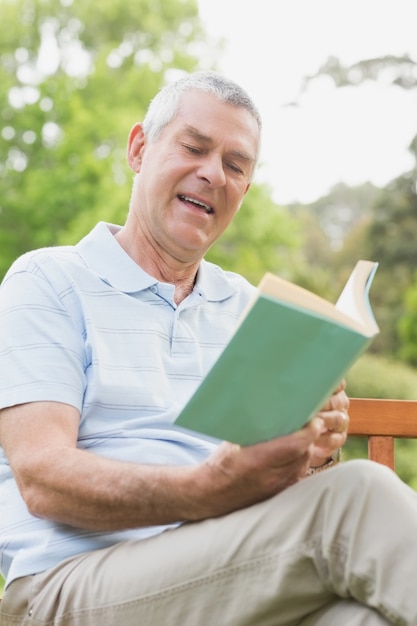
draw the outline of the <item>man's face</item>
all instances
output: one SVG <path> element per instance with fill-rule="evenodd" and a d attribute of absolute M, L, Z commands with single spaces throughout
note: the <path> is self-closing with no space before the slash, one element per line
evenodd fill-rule
<path fill-rule="evenodd" d="M 156 249 L 166 251 L 175 259 L 186 262 L 197 262 L 225 230 L 240 207 L 244 195 L 249 187 L 258 149 L 259 131 L 256 119 L 245 109 L 220 102 L 211 94 L 191 90 L 183 95 L 177 115 L 163 130 L 159 138 L 151 142 L 144 139 L 140 125 L 131 134 L 128 156 L 136 151 L 137 159 L 130 158 L 129 163 L 137 174 L 132 197 L 132 205 L 140 230 Z"/>

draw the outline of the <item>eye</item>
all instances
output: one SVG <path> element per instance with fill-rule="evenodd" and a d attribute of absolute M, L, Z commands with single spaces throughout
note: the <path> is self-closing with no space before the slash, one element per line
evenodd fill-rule
<path fill-rule="evenodd" d="M 192 154 L 200 154 L 202 153 L 201 149 L 195 146 L 188 144 L 183 144 L 186 150 Z"/>
<path fill-rule="evenodd" d="M 240 167 L 233 163 L 229 163 L 228 166 L 232 171 L 238 174 L 242 174 L 244 173 L 242 169 Z"/>

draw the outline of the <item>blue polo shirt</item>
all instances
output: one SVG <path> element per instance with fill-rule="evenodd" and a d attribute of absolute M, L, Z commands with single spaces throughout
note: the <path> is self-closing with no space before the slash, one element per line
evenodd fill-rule
<path fill-rule="evenodd" d="M 28 253 L 16 261 L 4 279 L 0 293 L 0 408 L 35 401 L 56 401 L 72 405 L 80 411 L 78 446 L 98 455 L 129 462 L 185 465 L 201 462 L 216 444 L 175 427 L 174 420 L 230 338 L 239 316 L 253 294 L 254 288 L 244 279 L 205 261 L 201 262 L 193 292 L 177 306 L 174 301 L 174 285 L 159 282 L 142 270 L 117 243 L 114 235 L 120 227 L 100 222 L 77 246 L 48 248 Z M 15 578 L 43 571 L 66 558 L 88 550 L 103 548 L 125 539 L 146 537 L 164 530 L 165 526 L 110 532 L 84 531 L 31 516 L 21 498 L 4 453 L 0 447 L 0 565 L 8 584 Z"/>

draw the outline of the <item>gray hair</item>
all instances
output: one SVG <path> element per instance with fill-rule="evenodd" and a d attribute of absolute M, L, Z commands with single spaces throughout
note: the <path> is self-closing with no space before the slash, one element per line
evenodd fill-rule
<path fill-rule="evenodd" d="M 143 122 L 143 129 L 146 136 L 151 141 L 157 138 L 166 125 L 174 119 L 178 111 L 181 97 L 186 91 L 197 90 L 213 94 L 219 101 L 247 109 L 255 119 L 261 133 L 262 123 L 259 111 L 245 90 L 237 84 L 219 74 L 212 72 L 197 72 L 189 74 L 173 83 L 163 87 L 153 99 L 150 104 Z"/>

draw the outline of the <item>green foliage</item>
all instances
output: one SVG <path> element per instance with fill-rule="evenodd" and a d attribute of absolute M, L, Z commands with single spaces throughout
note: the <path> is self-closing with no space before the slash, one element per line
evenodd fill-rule
<path fill-rule="evenodd" d="M 367 230 L 367 249 L 371 257 L 378 260 L 380 264 L 372 290 L 373 305 L 378 322 L 383 330 L 378 345 L 380 353 L 398 355 L 401 351 L 401 338 L 398 331 L 398 322 L 405 314 L 405 294 L 412 283 L 417 265 L 417 248 L 415 244 L 417 236 L 417 209 L 416 180 L 415 173 L 411 172 L 398 178 L 379 194 L 373 208 L 373 216 Z"/>
<path fill-rule="evenodd" d="M 332 188 L 328 194 L 315 201 L 310 207 L 311 210 L 323 231 L 325 233 L 333 251 L 339 250 L 345 241 L 347 233 L 351 232 L 366 221 L 370 215 L 372 207 L 380 191 L 380 190 L 369 182 L 355 187 L 349 187 L 343 183 L 338 183 Z"/>
<path fill-rule="evenodd" d="M 346 378 L 347 382 L 347 392 L 350 397 L 386 398 L 407 399 L 417 399 L 417 370 L 410 367 L 400 361 L 382 357 L 366 353 L 353 365 Z"/>
<path fill-rule="evenodd" d="M 396 464 L 395 468 L 397 473 L 402 479 L 405 482 L 414 489 L 417 490 L 417 440 L 407 440 L 399 439 L 395 441 L 394 447 Z"/>
<path fill-rule="evenodd" d="M 296 257 L 291 259 L 291 272 L 287 266 L 287 277 L 299 285 L 313 292 L 331 300 L 333 291 L 329 287 L 329 277 L 334 269 L 332 259 L 334 255 L 329 240 L 311 206 L 297 205 L 290 205 L 290 213 L 297 222 L 300 235 L 300 248 Z M 332 268 L 330 273 L 328 267 Z"/>
<path fill-rule="evenodd" d="M 331 301 L 335 300 L 358 258 L 369 258 L 366 249 L 366 227 L 372 214 L 372 205 L 380 190 L 370 183 L 354 187 L 339 183 L 332 188 L 328 194 L 309 205 L 295 204 L 289 206 L 290 211 L 299 222 L 302 235 L 302 255 L 303 263 L 297 268 L 294 278 L 297 283 Z"/>
<path fill-rule="evenodd" d="M 417 275 L 413 282 L 406 290 L 404 297 L 404 314 L 398 323 L 398 332 L 402 342 L 400 352 L 400 356 L 407 362 L 413 365 L 417 365 Z"/>

